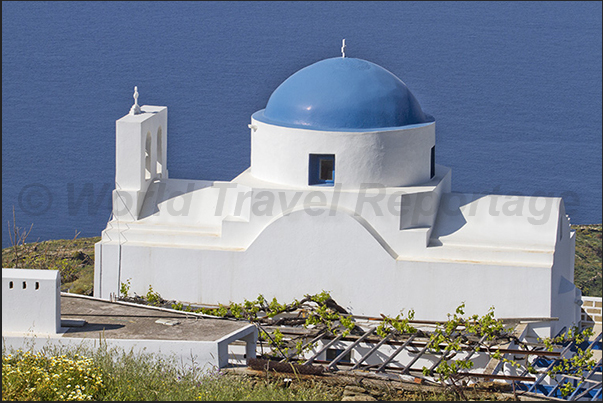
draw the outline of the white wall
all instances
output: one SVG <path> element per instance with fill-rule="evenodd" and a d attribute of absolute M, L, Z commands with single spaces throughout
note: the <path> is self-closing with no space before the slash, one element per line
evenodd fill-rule
<path fill-rule="evenodd" d="M 311 211 L 319 207 L 345 212 L 353 216 L 395 257 L 403 254 L 415 256 L 426 248 L 429 237 L 429 232 L 434 221 L 440 195 L 449 185 L 450 170 L 437 164 L 435 177 L 423 186 L 399 187 L 392 188 L 376 187 L 365 189 L 342 189 L 340 185 L 297 188 L 276 188 L 270 183 L 262 182 L 244 173 L 231 182 L 192 181 L 171 179 L 154 181 L 148 189 L 139 219 L 133 222 L 123 221 L 118 217 L 110 221 L 102 234 L 102 242 L 135 243 L 198 248 L 244 250 L 252 244 L 265 228 L 284 214 L 299 210 Z M 413 201 L 417 198 L 407 197 L 415 193 L 430 196 L 420 200 L 421 207 L 415 208 L 407 203 L 399 217 L 401 200 Z M 413 224 L 412 228 L 405 227 L 401 230 L 401 221 Z"/>
<path fill-rule="evenodd" d="M 53 334 L 60 330 L 61 326 L 60 317 L 60 275 L 59 270 L 16 269 L 2 268 L 2 332 L 33 332 L 45 334 Z"/>
<path fill-rule="evenodd" d="M 398 130 L 359 132 L 332 132 L 282 127 L 268 124 L 252 119 L 252 124 L 251 145 L 251 175 L 264 181 L 301 187 L 308 186 L 309 154 L 335 154 L 335 183 L 352 188 L 359 188 L 361 184 L 373 183 L 389 187 L 418 185 L 430 181 L 431 149 L 435 144 L 435 122 L 418 125 L 410 125 Z"/>
<path fill-rule="evenodd" d="M 246 343 L 244 349 L 247 359 L 256 357 L 257 329 L 254 325 L 249 325 L 234 331 L 215 341 L 177 340 L 142 339 L 110 339 L 102 338 L 109 348 L 117 348 L 126 353 L 133 352 L 159 355 L 169 359 L 175 359 L 178 364 L 188 368 L 193 368 L 208 371 L 226 367 L 229 359 L 228 352 L 228 344 L 240 339 Z M 46 348 L 53 346 L 60 347 L 74 347 L 97 348 L 99 341 L 98 334 L 94 337 L 62 337 L 62 334 L 43 337 L 37 335 L 25 334 L 6 333 L 3 325 L 2 347 L 9 349 L 24 349 L 36 351 L 42 351 Z M 3 309 L 3 313 L 7 310 Z"/>
<path fill-rule="evenodd" d="M 245 252 L 180 248 L 152 247 L 125 244 L 121 246 L 121 283 L 131 278 L 131 290 L 139 294 L 146 293 L 150 283 L 164 298 L 213 304 L 255 299 L 259 294 L 285 302 L 324 290 L 329 291 L 339 304 L 352 310 L 353 314 L 374 316 L 380 313 L 395 315 L 404 310 L 415 309 L 417 319 L 442 320 L 465 300 L 468 314 L 485 314 L 492 305 L 497 317 L 548 317 L 551 311 L 551 267 L 527 267 L 503 265 L 486 265 L 468 262 L 428 262 L 394 259 L 356 219 L 346 213 L 322 214 L 318 220 L 301 210 L 282 217 L 271 224 Z M 116 255 L 117 244 L 102 244 L 103 256 Z"/>
<path fill-rule="evenodd" d="M 578 326 L 580 321 L 579 308 L 581 300 L 577 296 L 576 288 L 574 284 L 575 236 L 575 231 L 571 230 L 569 219 L 565 214 L 564 201 L 560 201 L 557 238 L 551 277 L 551 287 L 552 291 L 551 312 L 551 317 L 559 317 L 559 322 L 553 324 L 552 334 L 553 336 L 562 330 L 563 326 L 567 326 L 566 331 L 570 330 L 571 326 Z"/>

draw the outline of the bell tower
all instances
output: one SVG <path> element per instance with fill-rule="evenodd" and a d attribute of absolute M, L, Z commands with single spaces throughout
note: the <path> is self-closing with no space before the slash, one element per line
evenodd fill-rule
<path fill-rule="evenodd" d="M 138 94 L 137 87 L 134 87 L 134 103 L 129 114 L 116 121 L 116 165 L 115 188 L 112 195 L 113 216 L 122 221 L 133 221 L 138 219 L 147 189 L 153 181 L 168 178 L 167 165 L 167 107 L 145 105 L 141 107 L 138 104 Z"/>

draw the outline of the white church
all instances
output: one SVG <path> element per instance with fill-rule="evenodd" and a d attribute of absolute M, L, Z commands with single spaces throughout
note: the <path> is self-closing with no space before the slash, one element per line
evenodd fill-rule
<path fill-rule="evenodd" d="M 250 167 L 231 181 L 170 179 L 167 161 L 167 106 L 138 106 L 138 91 L 130 113 L 116 121 L 116 169 L 112 216 L 95 248 L 94 296 L 107 299 L 119 294 L 121 284 L 130 281 L 130 291 L 144 296 L 150 286 L 164 298 L 209 305 L 255 299 L 259 295 L 285 303 L 325 290 L 342 306 L 357 315 L 394 315 L 414 309 L 416 319 L 444 320 L 464 301 L 468 314 L 484 314 L 493 306 L 497 318 L 551 318 L 535 326 L 541 336 L 553 335 L 580 321 L 580 291 L 573 285 L 575 237 L 561 198 L 490 195 L 451 192 L 451 169 L 435 163 L 436 122 L 426 113 L 405 84 L 391 72 L 369 61 L 348 57 L 342 56 L 313 63 L 290 76 L 271 94 L 265 108 L 254 113 L 249 124 L 251 139 Z"/>

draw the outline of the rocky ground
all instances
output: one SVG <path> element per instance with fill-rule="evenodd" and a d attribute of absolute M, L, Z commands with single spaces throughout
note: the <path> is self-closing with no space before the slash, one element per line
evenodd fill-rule
<path fill-rule="evenodd" d="M 486 383 L 482 382 L 479 388 L 469 386 L 464 389 L 461 396 L 453 390 L 436 385 L 429 385 L 412 382 L 402 382 L 398 380 L 392 380 L 380 379 L 375 376 L 363 375 L 354 375 L 342 373 L 326 374 L 320 376 L 258 371 L 245 368 L 230 369 L 231 374 L 239 375 L 261 379 L 268 379 L 279 384 L 297 388 L 308 388 L 315 387 L 319 382 L 322 388 L 326 388 L 332 400 L 339 401 L 442 401 L 465 400 L 503 401 L 524 400 L 520 395 L 515 396 L 510 386 L 498 384 L 491 382 Z"/>

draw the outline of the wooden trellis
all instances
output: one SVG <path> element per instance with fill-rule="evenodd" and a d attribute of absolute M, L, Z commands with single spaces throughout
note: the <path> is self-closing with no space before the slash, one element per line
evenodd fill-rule
<path fill-rule="evenodd" d="M 296 350 L 281 355 L 280 363 L 299 362 L 301 366 L 311 367 L 322 366 L 322 370 L 331 372 L 363 370 L 378 375 L 409 375 L 427 382 L 432 382 L 442 361 L 455 361 L 454 357 L 461 352 L 467 354 L 459 361 L 468 361 L 480 351 L 489 349 L 499 351 L 504 357 L 513 356 L 523 356 L 526 362 L 518 371 L 518 375 L 507 375 L 501 372 L 501 365 L 496 366 L 488 372 L 482 373 L 466 370 L 461 371 L 454 376 L 480 379 L 500 380 L 511 382 L 517 387 L 518 393 L 556 399 L 560 399 L 559 392 L 561 385 L 569 379 L 575 381 L 576 386 L 572 393 L 560 400 L 572 400 L 598 399 L 601 395 L 601 360 L 592 370 L 585 374 L 562 374 L 550 381 L 546 388 L 542 387 L 549 371 L 563 359 L 574 347 L 575 343 L 570 343 L 561 351 L 545 351 L 544 345 L 536 343 L 522 343 L 524 348 L 508 348 L 509 340 L 497 340 L 487 343 L 486 334 L 479 338 L 465 333 L 463 329 L 454 331 L 454 340 L 461 341 L 458 350 L 447 351 L 442 344 L 437 352 L 429 333 L 421 330 L 415 333 L 403 334 L 393 330 L 384 337 L 376 335 L 376 327 L 369 325 L 366 330 L 357 325 L 353 333 L 345 336 L 341 331 L 337 334 L 321 329 L 305 329 L 297 327 L 278 327 L 291 345 L 303 339 L 302 350 L 320 343 L 321 347 L 314 350 L 309 356 L 301 354 Z M 549 366 L 535 375 L 529 373 L 527 364 L 531 357 L 551 360 Z M 379 350 L 382 354 L 384 345 L 389 345 L 392 351 L 377 364 L 370 365 L 365 362 Z M 319 360 L 319 357 L 339 342 L 343 343 L 347 346 L 332 359 Z M 371 347 L 354 362 L 347 362 L 343 360 L 349 353 L 358 349 L 361 343 Z M 422 358 L 433 360 L 428 376 L 423 374 L 423 367 L 419 368 L 415 364 Z M 412 357 L 406 364 L 395 360 L 403 352 Z M 587 351 L 601 343 L 601 333 L 588 346 Z M 421 324 L 437 324 L 437 322 L 415 321 Z M 269 334 L 271 326 L 265 326 L 263 330 Z M 594 379 L 598 376 L 599 381 Z"/>

